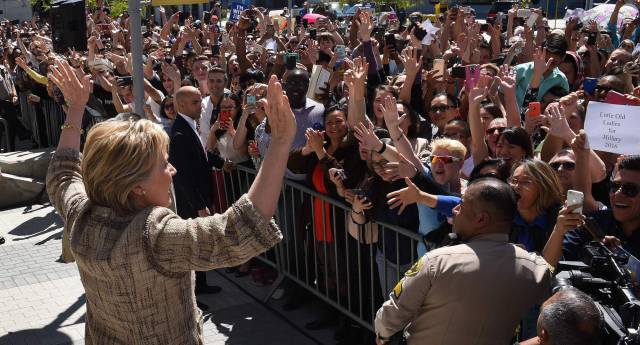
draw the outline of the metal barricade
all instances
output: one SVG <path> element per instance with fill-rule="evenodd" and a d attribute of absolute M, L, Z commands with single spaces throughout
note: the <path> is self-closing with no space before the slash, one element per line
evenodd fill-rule
<path fill-rule="evenodd" d="M 420 234 L 392 225 L 372 221 L 366 225 L 356 225 L 351 221 L 349 205 L 319 193 L 297 182 L 285 180 L 275 217 L 284 237 L 282 241 L 271 250 L 257 257 L 262 261 L 274 267 L 282 275 L 292 280 L 366 328 L 372 330 L 376 311 L 405 272 L 417 259 L 416 248 L 421 239 Z M 231 172 L 224 173 L 224 191 L 220 191 L 218 197 L 225 197 L 229 206 L 249 189 L 257 172 L 253 169 L 241 165 Z"/>

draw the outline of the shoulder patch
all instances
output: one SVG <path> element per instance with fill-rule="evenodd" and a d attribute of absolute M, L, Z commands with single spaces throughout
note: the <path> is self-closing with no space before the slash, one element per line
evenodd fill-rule
<path fill-rule="evenodd" d="M 396 299 L 400 298 L 403 288 L 403 284 L 406 278 L 409 278 L 415 276 L 420 270 L 423 265 L 425 260 L 425 256 L 423 256 L 415 262 L 413 266 L 408 270 L 405 273 L 404 278 L 399 281 L 396 285 L 393 290 L 394 295 Z"/>

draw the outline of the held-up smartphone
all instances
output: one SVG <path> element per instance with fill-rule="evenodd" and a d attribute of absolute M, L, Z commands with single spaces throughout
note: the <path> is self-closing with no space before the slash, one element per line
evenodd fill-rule
<path fill-rule="evenodd" d="M 535 117 L 540 115 L 541 113 L 541 103 L 539 102 L 530 102 L 528 106 L 527 115 L 531 117 Z"/>
<path fill-rule="evenodd" d="M 356 196 L 362 199 L 366 199 L 368 198 L 367 193 L 365 190 L 361 189 L 354 189 L 352 190 Z"/>
<path fill-rule="evenodd" d="M 206 10 L 203 14 L 203 20 L 205 24 L 209 25 L 211 20 L 211 13 L 207 11 Z"/>
<path fill-rule="evenodd" d="M 483 32 L 487 32 L 489 28 L 489 23 L 484 23 L 480 25 L 480 31 Z"/>
<path fill-rule="evenodd" d="M 390 46 L 395 49 L 396 43 L 395 34 L 393 33 L 386 33 L 384 37 L 385 45 Z"/>
<path fill-rule="evenodd" d="M 117 77 L 116 81 L 119 86 L 125 86 L 132 85 L 133 81 L 131 76 L 125 76 L 121 77 Z"/>
<path fill-rule="evenodd" d="M 465 82 L 466 90 L 470 90 L 476 86 L 479 80 L 480 76 L 480 69 L 478 65 L 467 65 L 469 66 L 465 66 L 465 78 L 466 78 Z"/>
<path fill-rule="evenodd" d="M 530 28 L 533 28 L 538 18 L 538 14 L 536 13 L 531 13 L 527 20 L 525 24 Z"/>
<path fill-rule="evenodd" d="M 607 92 L 607 94 L 604 101 L 605 103 L 621 105 L 628 105 L 628 101 L 626 97 L 622 94 L 618 92 L 611 90 Z"/>
<path fill-rule="evenodd" d="M 583 80 L 583 89 L 587 94 L 592 95 L 594 94 L 598 81 L 598 78 L 592 78 L 588 77 Z"/>
<path fill-rule="evenodd" d="M 213 56 L 217 56 L 220 55 L 220 45 L 218 44 L 214 44 L 212 47 L 212 54 Z"/>
<path fill-rule="evenodd" d="M 220 111 L 220 116 L 219 118 L 221 126 L 227 127 L 226 126 L 231 118 L 231 112 L 229 111 Z"/>
<path fill-rule="evenodd" d="M 315 29 L 309 29 L 309 35 L 311 39 L 315 40 L 317 36 L 317 30 Z"/>
<path fill-rule="evenodd" d="M 528 18 L 531 14 L 532 13 L 530 9 L 518 9 L 517 12 L 517 17 L 522 18 Z"/>
<path fill-rule="evenodd" d="M 292 70 L 296 68 L 296 64 L 299 59 L 299 57 L 298 53 L 288 53 L 285 55 L 285 59 L 286 69 L 288 70 Z"/>
<path fill-rule="evenodd" d="M 434 59 L 433 62 L 433 70 L 437 70 L 440 75 L 444 76 L 445 68 L 446 68 L 445 63 L 446 62 L 442 59 Z"/>
<path fill-rule="evenodd" d="M 226 44 L 225 45 L 229 43 L 229 35 L 226 31 L 224 34 L 223 32 L 222 39 L 222 44 Z"/>
<path fill-rule="evenodd" d="M 337 53 L 337 63 L 341 63 L 346 57 L 346 47 L 343 45 L 336 45 L 335 50 L 336 55 Z"/>
<path fill-rule="evenodd" d="M 586 44 L 592 46 L 596 45 L 597 41 L 597 33 L 595 32 L 589 32 Z"/>
<path fill-rule="evenodd" d="M 454 78 L 460 79 L 464 79 L 466 75 L 466 70 L 465 66 L 454 66 L 452 69 L 451 76 Z"/>
<path fill-rule="evenodd" d="M 308 20 L 309 19 L 304 18 L 306 19 L 302 19 L 302 24 L 305 29 L 308 28 L 309 25 Z"/>
<path fill-rule="evenodd" d="M 248 94 L 247 96 L 246 94 L 246 104 L 250 107 L 249 109 L 249 113 L 253 114 L 255 113 L 256 99 L 255 95 Z"/>
<path fill-rule="evenodd" d="M 584 196 L 583 192 L 578 191 L 569 189 L 567 192 L 567 206 L 570 206 L 579 205 L 579 207 L 575 209 L 572 213 L 581 214 L 583 211 Z"/>

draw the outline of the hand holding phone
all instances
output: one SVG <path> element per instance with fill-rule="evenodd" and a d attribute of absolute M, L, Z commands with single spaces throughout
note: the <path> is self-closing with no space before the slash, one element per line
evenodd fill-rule
<path fill-rule="evenodd" d="M 540 115 L 541 115 L 541 103 L 539 102 L 530 102 L 528 106 L 527 115 L 531 117 L 536 117 Z"/>

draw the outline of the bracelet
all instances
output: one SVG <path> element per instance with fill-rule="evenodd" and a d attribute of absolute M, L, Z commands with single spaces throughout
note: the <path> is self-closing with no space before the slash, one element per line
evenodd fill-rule
<path fill-rule="evenodd" d="M 74 125 L 68 123 L 64 123 L 61 127 L 61 130 L 70 129 L 74 129 L 78 131 L 81 135 L 84 134 L 84 129 L 81 128 Z"/>
<path fill-rule="evenodd" d="M 383 140 L 381 149 L 376 152 L 379 154 L 383 154 L 385 151 L 387 147 L 386 142 L 385 143 Z"/>
<path fill-rule="evenodd" d="M 364 223 L 359 223 L 353 218 L 353 214 L 351 214 L 351 219 L 352 223 L 353 223 L 357 225 L 364 225 L 368 222 L 365 221 Z"/>
<path fill-rule="evenodd" d="M 364 215 L 364 210 L 363 210 L 359 212 L 358 212 L 354 210 L 351 211 L 354 213 L 360 215 Z"/>

